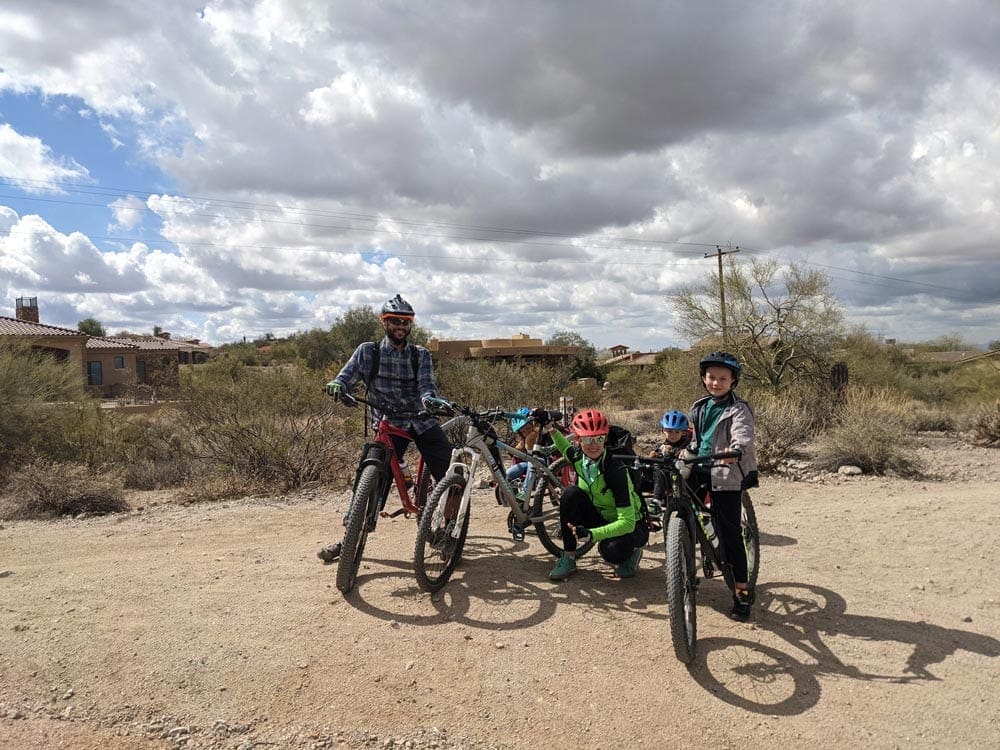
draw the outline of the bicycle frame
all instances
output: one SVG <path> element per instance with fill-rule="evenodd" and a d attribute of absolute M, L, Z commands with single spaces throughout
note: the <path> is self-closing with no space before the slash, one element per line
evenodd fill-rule
<path fill-rule="evenodd" d="M 406 430 L 391 424 L 384 413 L 375 427 L 374 440 L 366 442 L 363 447 L 361 457 L 355 476 L 355 484 L 366 466 L 374 465 L 379 468 L 381 480 L 379 484 L 377 505 L 380 515 L 387 517 L 394 517 L 402 513 L 407 516 L 420 514 L 425 497 L 420 497 L 423 476 L 426 468 L 423 456 L 419 457 L 413 479 L 414 494 L 412 498 L 400 465 L 392 440 L 393 435 L 412 442 L 413 436 Z M 401 507 L 390 513 L 384 510 L 390 488 L 394 483 Z M 379 408 L 361 397 L 353 397 L 356 401 L 374 409 Z M 369 520 L 370 531 L 374 529 L 376 519 Z M 401 414 L 397 416 L 416 416 Z"/>
<path fill-rule="evenodd" d="M 699 496 L 690 487 L 677 468 L 677 462 L 681 461 L 690 465 L 709 465 L 721 459 L 739 457 L 737 452 L 725 452 L 709 456 L 690 459 L 643 457 L 617 454 L 616 458 L 632 461 L 637 471 L 644 466 L 652 467 L 664 480 L 666 505 L 663 509 L 663 528 L 665 533 L 670 515 L 675 512 L 684 516 L 692 545 L 698 543 L 703 553 L 709 556 L 713 565 L 721 572 L 730 591 L 735 591 L 735 579 L 732 572 L 732 565 L 727 560 L 717 532 L 713 543 L 708 532 L 707 524 L 712 518 L 711 510 Z M 706 489 L 705 497 L 710 497 L 710 490 Z"/>
<path fill-rule="evenodd" d="M 495 482 L 500 495 L 511 511 L 516 521 L 514 535 L 515 539 L 523 540 L 525 528 L 529 525 L 543 522 L 558 514 L 558 509 L 553 509 L 534 517 L 526 513 L 504 471 L 501 452 L 530 464 L 534 486 L 545 477 L 559 484 L 559 479 L 550 469 L 548 463 L 532 453 L 517 449 L 497 438 L 491 426 L 486 420 L 490 418 L 514 418 L 516 414 L 496 410 L 481 414 L 471 413 L 467 414 L 471 419 L 464 444 L 453 449 L 451 462 L 446 477 L 459 476 L 466 480 L 452 535 L 457 538 L 471 502 L 472 480 L 478 468 L 485 464 Z M 528 490 L 530 498 L 534 488 Z M 444 512 L 439 506 L 438 513 Z"/>

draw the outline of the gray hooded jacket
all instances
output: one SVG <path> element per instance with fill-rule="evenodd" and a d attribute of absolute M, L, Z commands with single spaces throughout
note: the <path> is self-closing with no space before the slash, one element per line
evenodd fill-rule
<path fill-rule="evenodd" d="M 714 466 L 711 471 L 712 491 L 738 491 L 758 486 L 758 477 L 756 453 L 754 443 L 754 432 L 755 418 L 753 410 L 749 403 L 734 394 L 730 393 L 726 399 L 725 406 L 712 440 L 712 452 L 717 453 L 732 450 L 742 450 L 742 455 L 738 463 Z M 713 397 L 707 396 L 695 402 L 690 412 L 690 422 L 694 432 L 694 446 L 700 442 L 699 421 L 704 406 Z"/>

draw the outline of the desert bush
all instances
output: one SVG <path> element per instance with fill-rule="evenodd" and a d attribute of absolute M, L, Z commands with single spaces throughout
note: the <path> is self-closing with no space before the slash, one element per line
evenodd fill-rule
<path fill-rule="evenodd" d="M 72 442 L 61 439 L 63 421 L 67 410 L 86 400 L 79 368 L 24 345 L 0 343 L 0 448 L 0 474 L 9 472 L 33 456 L 53 451 L 61 457 L 71 453 Z"/>
<path fill-rule="evenodd" d="M 0 519 L 42 519 L 81 514 L 98 515 L 130 510 L 125 498 L 120 475 L 112 472 L 96 473 L 83 464 L 58 463 L 44 459 L 38 459 L 15 471 L 6 484 L 4 497 L 0 502 Z"/>
<path fill-rule="evenodd" d="M 835 410 L 833 423 L 817 440 L 815 462 L 821 469 L 836 470 L 843 465 L 856 465 L 868 474 L 884 474 L 890 471 L 902 475 L 916 474 L 917 466 L 909 455 L 912 442 L 906 431 L 906 417 L 911 403 L 895 392 L 877 389 L 849 387 Z"/>
<path fill-rule="evenodd" d="M 1000 445 L 1000 400 L 991 405 L 982 407 L 973 415 L 970 426 L 974 442 L 984 445 L 995 446 Z"/>
<path fill-rule="evenodd" d="M 236 499 L 253 495 L 261 495 L 279 491 L 283 488 L 279 482 L 255 479 L 232 473 L 220 473 L 216 472 L 203 475 L 198 477 L 196 482 L 190 482 L 180 490 L 177 496 L 180 503 L 187 505 L 202 502 L 207 502 Z"/>
<path fill-rule="evenodd" d="M 572 393 L 575 399 L 577 391 L 570 387 L 569 372 L 567 368 L 540 366 L 526 366 L 515 363 L 499 362 L 494 363 L 484 360 L 445 361 L 440 367 L 436 377 L 439 394 L 444 398 L 475 408 L 499 407 L 513 409 L 526 405 L 556 408 L 561 395 Z M 585 400 L 585 395 L 581 394 L 581 401 Z"/>
<path fill-rule="evenodd" d="M 361 431 L 345 431 L 343 412 L 334 412 L 329 398 L 323 393 L 320 378 L 297 365 L 251 370 L 233 362 L 219 361 L 201 370 L 186 373 L 182 383 L 183 400 L 177 408 L 191 441 L 193 457 L 209 462 L 223 473 L 233 473 L 255 481 L 276 482 L 289 489 L 313 481 L 331 481 L 346 475 L 356 459 L 356 441 L 349 439 Z"/>
<path fill-rule="evenodd" d="M 755 445 L 759 467 L 762 472 L 771 471 L 798 451 L 812 439 L 822 421 L 822 416 L 809 408 L 814 400 L 793 396 L 789 394 L 779 395 L 771 391 L 761 390 L 753 394 L 751 402 L 755 412 Z"/>
<path fill-rule="evenodd" d="M 908 412 L 906 422 L 907 426 L 915 432 L 938 431 L 951 431 L 956 430 L 960 419 L 952 407 L 944 408 L 918 402 L 913 404 Z"/>

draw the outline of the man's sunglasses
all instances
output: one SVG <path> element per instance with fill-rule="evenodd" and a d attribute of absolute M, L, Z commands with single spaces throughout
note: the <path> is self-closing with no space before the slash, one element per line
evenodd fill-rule
<path fill-rule="evenodd" d="M 594 436 L 583 436 L 579 438 L 580 444 L 583 445 L 601 445 L 605 443 L 606 437 L 605 435 L 596 435 Z"/>
<path fill-rule="evenodd" d="M 388 325 L 402 327 L 407 327 L 411 325 L 414 320 L 410 318 L 392 317 L 383 317 L 383 321 Z"/>

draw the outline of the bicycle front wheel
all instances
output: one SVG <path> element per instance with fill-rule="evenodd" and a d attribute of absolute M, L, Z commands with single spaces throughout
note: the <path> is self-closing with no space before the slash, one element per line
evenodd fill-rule
<path fill-rule="evenodd" d="M 433 479 L 426 463 L 422 463 L 414 484 L 412 497 L 413 503 L 421 512 L 417 513 L 416 522 L 419 526 L 422 510 L 433 487 Z"/>
<path fill-rule="evenodd" d="M 684 664 L 690 663 L 695 655 L 697 639 L 696 600 L 696 582 L 694 572 L 694 553 L 690 529 L 684 517 L 675 513 L 669 517 L 665 535 L 665 562 L 667 605 L 672 644 L 677 658 Z"/>
<path fill-rule="evenodd" d="M 748 586 L 753 598 L 758 578 L 760 559 L 759 555 L 760 545 L 758 525 L 754 507 L 748 492 L 744 491 L 741 497 L 741 530 L 747 558 Z"/>
<path fill-rule="evenodd" d="M 556 558 L 560 558 L 565 552 L 562 535 L 559 508 L 563 487 L 558 481 L 551 480 L 548 476 L 543 474 L 539 480 L 532 499 L 531 518 L 542 519 L 534 523 L 535 531 L 546 550 Z M 579 544 L 576 550 L 576 556 L 580 557 L 593 547 L 594 542 L 591 540 L 584 544 Z M 563 460 L 551 466 L 553 474 L 558 477 L 564 465 L 569 465 Z"/>
<path fill-rule="evenodd" d="M 471 508 L 467 509 L 461 527 L 456 534 L 456 521 L 467 479 L 458 475 L 450 475 L 437 484 L 428 499 L 421 516 L 414 551 L 414 570 L 418 584 L 422 590 L 433 593 L 439 590 L 447 583 L 460 559 L 468 531 Z"/>
<path fill-rule="evenodd" d="M 369 531 L 368 518 L 376 512 L 377 496 L 379 481 L 379 468 L 370 464 L 363 469 L 355 485 L 348 512 L 337 573 L 337 588 L 345 594 L 353 588 Z"/>

